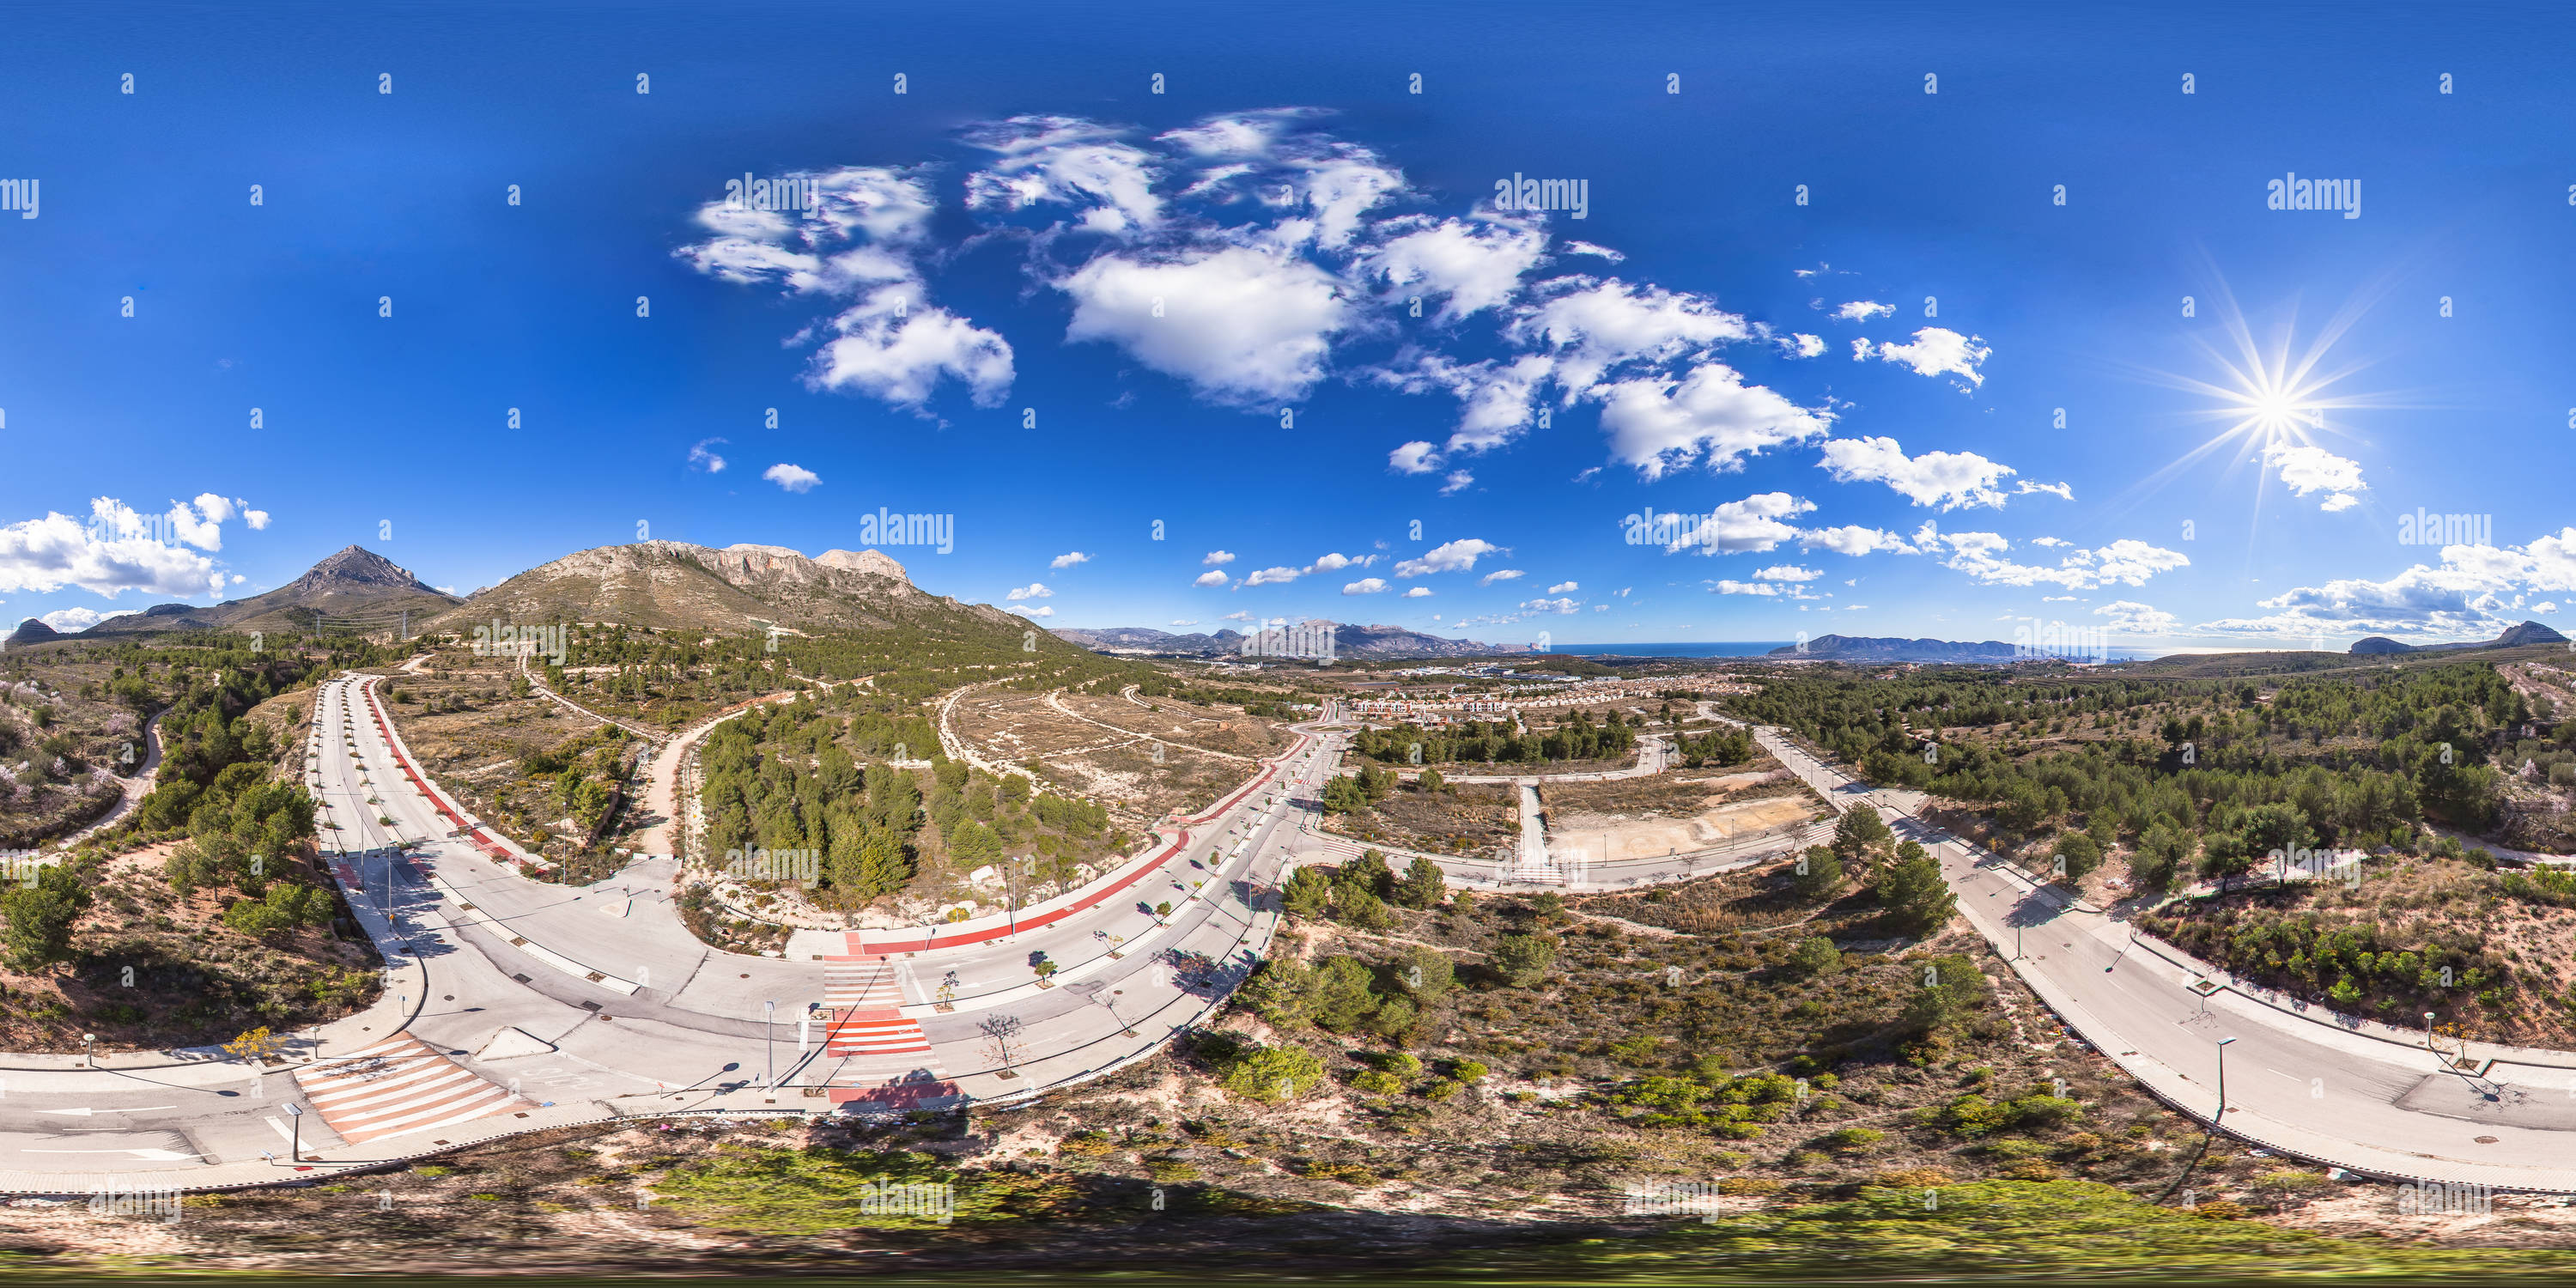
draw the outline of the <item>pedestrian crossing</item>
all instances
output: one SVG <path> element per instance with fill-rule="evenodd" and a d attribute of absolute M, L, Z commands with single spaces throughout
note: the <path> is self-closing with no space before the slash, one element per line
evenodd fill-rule
<path fill-rule="evenodd" d="M 829 1099 L 838 1108 L 885 1110 L 939 1107 L 953 1102 L 959 1090 L 943 1069 L 929 1039 L 917 1023 L 900 1013 L 905 1001 L 895 963 L 885 956 L 860 952 L 857 934 L 849 935 L 849 955 L 825 957 L 825 1005 L 831 1017 L 816 1081 L 829 1085 Z"/>
<path fill-rule="evenodd" d="M 407 1033 L 346 1057 L 296 1071 L 294 1076 L 311 1108 L 335 1132 L 351 1145 L 386 1137 L 442 1129 L 501 1112 L 522 1098 L 469 1070 Z"/>
<path fill-rule="evenodd" d="M 829 1057 L 930 1055 L 933 1047 L 917 1024 L 900 1013 L 902 998 L 893 964 L 881 955 L 826 961 L 825 1003 L 835 1016 L 825 1040 L 825 1053 Z"/>

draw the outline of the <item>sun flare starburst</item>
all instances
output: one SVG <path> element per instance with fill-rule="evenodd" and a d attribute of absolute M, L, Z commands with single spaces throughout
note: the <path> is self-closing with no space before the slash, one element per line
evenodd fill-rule
<path fill-rule="evenodd" d="M 2201 376 L 2150 370 L 2137 372 L 2145 380 L 2198 396 L 2204 405 L 2177 413 L 2186 422 L 2216 426 L 2215 431 L 2137 485 L 2132 494 L 2142 496 L 2206 457 L 2224 451 L 2232 456 L 2231 467 L 2252 463 L 2256 469 L 2258 510 L 2266 480 L 2281 462 L 2318 458 L 2350 467 L 2352 463 L 2326 453 L 2320 438 L 2350 436 L 2346 412 L 2402 406 L 2388 393 L 2353 389 L 2352 379 L 2370 364 L 2337 356 L 2337 346 L 2368 309 L 2371 291 L 2347 304 L 2301 345 L 2293 307 L 2268 337 L 2261 338 L 2222 282 L 2212 300 L 2220 326 L 2218 335 L 2194 335 L 2191 341 L 2207 359 Z M 2340 509 L 2355 503 L 2349 494 L 2332 508 Z"/>

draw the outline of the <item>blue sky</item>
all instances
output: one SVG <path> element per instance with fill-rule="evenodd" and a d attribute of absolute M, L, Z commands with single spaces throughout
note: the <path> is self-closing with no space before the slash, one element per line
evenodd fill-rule
<path fill-rule="evenodd" d="M 857 549 L 876 510 L 954 515 L 954 549 L 884 545 L 927 588 L 1073 625 L 1209 630 L 1275 617 L 1381 622 L 1505 643 L 1789 639 L 1804 631 L 2009 639 L 2035 621 L 2132 647 L 2336 647 L 2364 634 L 2463 639 L 2576 601 L 2576 551 L 2558 466 L 2576 418 L 2563 291 L 2576 212 L 2558 19 L 2298 9 L 1946 7 L 1935 20 L 1870 6 L 1745 15 L 1698 6 L 1253 6 L 828 13 L 806 7 L 324 8 L 12 8 L 0 57 L 0 180 L 37 180 L 38 217 L 0 212 L 0 614 L 59 619 L 269 588 L 352 542 L 461 592 L 574 550 L 637 538 Z M 727 209 L 727 180 L 810 180 L 813 210 Z M 1497 208 L 1498 179 L 1580 180 L 1581 211 Z M 2295 174 L 2356 196 L 2357 212 L 2267 209 L 2267 183 Z"/>

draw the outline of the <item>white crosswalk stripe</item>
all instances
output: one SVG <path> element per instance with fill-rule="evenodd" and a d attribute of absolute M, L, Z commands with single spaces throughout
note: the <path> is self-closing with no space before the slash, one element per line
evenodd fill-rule
<path fill-rule="evenodd" d="M 521 1098 L 464 1067 L 408 1034 L 294 1075 L 314 1112 L 347 1142 L 357 1144 L 388 1136 L 446 1128 L 503 1111 Z"/>

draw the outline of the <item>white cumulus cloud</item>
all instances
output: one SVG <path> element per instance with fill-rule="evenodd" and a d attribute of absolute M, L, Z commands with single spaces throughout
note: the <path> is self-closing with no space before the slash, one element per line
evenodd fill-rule
<path fill-rule="evenodd" d="M 2105 625 L 2106 629 L 2127 634 L 2161 636 L 2173 633 L 2179 624 L 2176 615 L 2133 601 L 2121 600 L 2093 609 L 2094 614 L 2112 618 Z"/>
<path fill-rule="evenodd" d="M 1797 540 L 1804 549 L 1824 549 L 1848 556 L 1859 556 L 1878 551 L 1901 553 L 1918 553 L 1915 548 L 1896 533 L 1860 525 L 1842 525 L 1801 532 Z"/>
<path fill-rule="evenodd" d="M 1229 402 L 1295 399 L 1323 375 L 1331 335 L 1349 325 L 1347 304 L 1334 278 L 1316 264 L 1274 249 L 1231 247 L 1152 258 L 1106 254 L 1054 283 L 1076 302 L 1067 340 L 1113 342 L 1148 367 L 1189 382 L 1205 394 Z"/>
<path fill-rule="evenodd" d="M 112 617 L 127 615 L 140 610 L 118 610 L 102 612 L 84 607 L 73 607 L 42 614 L 38 619 L 54 630 L 66 634 L 77 633 Z"/>
<path fill-rule="evenodd" d="M 1518 291 L 1522 277 L 1539 262 L 1547 235 L 1534 226 L 1504 223 L 1472 223 L 1454 218 L 1432 222 L 1412 219 L 1390 221 L 1390 236 L 1362 260 L 1363 273 L 1386 283 L 1393 297 L 1420 294 L 1446 298 L 1437 319 L 1449 322 L 1504 305 Z"/>
<path fill-rule="evenodd" d="M 1426 441 L 1413 441 L 1402 444 L 1389 453 L 1389 468 L 1397 473 L 1420 474 L 1433 472 L 1441 461 L 1433 445 Z"/>
<path fill-rule="evenodd" d="M 884 167 L 849 167 L 789 175 L 812 192 L 811 204 L 764 211 L 742 194 L 710 202 L 699 210 L 698 222 L 714 236 L 675 253 L 699 271 L 736 284 L 773 286 L 790 296 L 849 300 L 793 338 L 819 344 L 805 378 L 814 388 L 855 391 L 899 407 L 919 410 L 944 379 L 958 380 L 978 406 L 996 406 L 1013 381 L 1013 351 L 1002 337 L 931 302 L 920 264 L 935 203 L 925 175 Z"/>
<path fill-rule="evenodd" d="M 1501 552 L 1505 549 L 1479 538 L 1463 538 L 1444 543 L 1418 558 L 1399 562 L 1394 569 L 1399 578 L 1409 579 L 1435 573 L 1471 571 L 1479 557 Z"/>
<path fill-rule="evenodd" d="M 1679 382 L 1645 376 L 1615 383 L 1604 388 L 1601 424 L 1610 437 L 1613 453 L 1651 480 L 1701 461 L 1714 473 L 1739 469 L 1744 458 L 1772 447 L 1795 444 L 1824 436 L 1832 419 L 1831 411 L 1804 409 L 1768 387 L 1744 384 L 1742 375 L 1721 363 L 1700 365 Z"/>
<path fill-rule="evenodd" d="M 2330 494 L 2320 505 L 2325 512 L 2337 512 L 2359 503 L 2354 493 L 2367 489 L 2359 463 L 2314 446 L 2273 443 L 2265 448 L 2263 459 L 2265 464 L 2276 468 L 2281 481 L 2301 498 L 2323 490 Z"/>
<path fill-rule="evenodd" d="M 1882 482 L 1919 506 L 1937 507 L 1944 512 L 1963 507 L 2003 507 L 2007 496 L 1996 485 L 2016 470 L 1972 452 L 1935 451 L 1908 458 L 1894 437 L 1828 440 L 1823 446 L 1821 464 L 1840 482 Z"/>
<path fill-rule="evenodd" d="M 1784 492 L 1769 492 L 1722 504 L 1665 544 L 1668 554 L 1694 549 L 1708 555 L 1745 552 L 1764 553 L 1803 535 L 1789 519 L 1815 509 L 1815 504 Z"/>
<path fill-rule="evenodd" d="M 1880 360 L 1907 365 L 1917 374 L 1927 376 L 1947 374 L 1962 378 L 1972 386 L 1982 384 L 1983 377 L 1978 368 L 1991 354 L 1991 347 L 1980 344 L 1977 337 L 1966 336 L 1939 326 L 1917 329 L 1911 343 L 1882 343 L 1877 350 Z"/>
<path fill-rule="evenodd" d="M 167 596 L 191 596 L 212 585 L 219 595 L 222 575 L 212 560 L 175 542 L 159 540 L 151 522 L 114 498 L 94 498 L 88 524 L 56 512 L 0 527 L 0 593 L 49 593 L 71 584 L 111 598 L 128 588 Z"/>
<path fill-rule="evenodd" d="M 809 491 L 821 482 L 819 475 L 798 465 L 787 463 L 779 463 L 769 467 L 761 476 L 791 493 L 799 494 Z"/>

